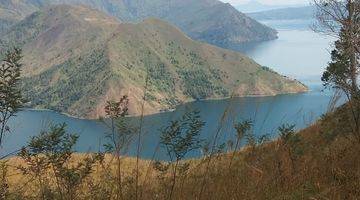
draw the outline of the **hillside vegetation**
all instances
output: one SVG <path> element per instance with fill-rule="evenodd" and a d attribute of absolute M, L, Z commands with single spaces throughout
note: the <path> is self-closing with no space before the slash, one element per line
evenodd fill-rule
<path fill-rule="evenodd" d="M 184 35 L 181 31 L 165 22 L 157 19 L 149 19 L 137 24 L 120 23 L 115 18 L 109 17 L 98 11 L 81 6 L 72 6 L 62 5 L 53 7 L 34 13 L 10 29 L 3 38 L 5 42 L 22 47 L 24 52 L 23 89 L 26 98 L 30 101 L 30 105 L 37 108 L 47 108 L 80 117 L 95 118 L 103 115 L 103 108 L 106 101 L 119 98 L 123 95 L 128 95 L 132 104 L 129 112 L 136 115 L 141 113 L 141 103 L 145 93 L 145 114 L 155 113 L 160 110 L 172 108 L 181 103 L 198 99 L 221 98 L 233 96 L 260 95 L 274 95 L 278 94 L 302 92 L 308 89 L 299 82 L 284 77 L 269 69 L 260 66 L 252 60 L 238 53 L 195 41 Z"/>
<path fill-rule="evenodd" d="M 18 21 L 26 16 L 30 13 L 53 4 L 86 5 L 104 12 L 126 22 L 140 22 L 145 19 L 151 17 L 155 17 L 166 21 L 178 27 L 193 39 L 203 41 L 212 44 L 225 47 L 244 42 L 250 42 L 277 39 L 277 31 L 263 25 L 241 13 L 229 4 L 223 3 L 217 0 L 140 0 L 135 1 L 131 0 L 41 0 L 5 0 L 0 2 L 0 7 L 6 12 L 13 13 L 14 16 L 10 18 L 12 20 L 1 23 L 4 29 L 14 22 Z M 0 15 L 0 20 L 10 19 L 7 16 Z"/>

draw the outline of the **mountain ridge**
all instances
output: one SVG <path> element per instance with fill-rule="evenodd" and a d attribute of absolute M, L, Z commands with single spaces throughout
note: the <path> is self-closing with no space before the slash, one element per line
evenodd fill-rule
<path fill-rule="evenodd" d="M 304 6 L 300 7 L 293 7 L 276 9 L 258 12 L 251 13 L 247 13 L 249 16 L 257 20 L 306 20 L 313 19 L 315 18 L 315 14 L 316 8 L 313 6 Z"/>
<path fill-rule="evenodd" d="M 240 4 L 235 4 L 235 7 L 240 11 L 244 13 L 249 13 L 260 12 L 278 9 L 295 7 L 299 7 L 306 6 L 306 4 L 302 3 L 304 4 L 264 4 L 256 0 L 250 0 L 249 2 Z"/>
<path fill-rule="evenodd" d="M 296 81 L 286 78 L 267 68 L 262 67 L 242 54 L 193 40 L 180 31 L 180 29 L 162 20 L 151 18 L 136 24 L 132 23 L 120 23 L 115 18 L 109 17 L 98 11 L 82 6 L 70 6 L 60 5 L 47 8 L 31 15 L 14 27 L 2 38 L 6 41 L 19 41 L 24 50 L 24 56 L 23 61 L 25 65 L 22 86 L 26 96 L 30 101 L 29 106 L 44 109 L 50 109 L 83 118 L 97 118 L 104 115 L 104 106 L 106 101 L 118 99 L 123 95 L 128 95 L 131 103 L 130 108 L 130 114 L 137 115 L 141 113 L 141 106 L 144 95 L 144 87 L 148 79 L 148 85 L 145 95 L 145 114 L 152 114 L 164 110 L 169 109 L 186 102 L 202 99 L 225 98 L 232 96 L 267 95 L 302 92 L 308 90 L 305 86 Z M 88 19 L 101 19 L 103 16 L 109 24 Z"/>
<path fill-rule="evenodd" d="M 25 13 L 34 12 L 44 7 L 55 4 L 84 5 L 94 8 L 113 16 L 125 22 L 131 22 L 136 23 L 150 17 L 158 18 L 169 22 L 178 27 L 193 39 L 207 42 L 208 43 L 226 48 L 232 44 L 248 42 L 255 42 L 276 39 L 278 34 L 275 30 L 265 26 L 241 13 L 229 4 L 221 2 L 217 0 L 144 0 L 135 1 L 123 0 L 118 1 L 110 0 L 103 0 L 99 1 L 89 0 L 26 0 L 28 1 L 20 0 L 16 1 L 12 0 L 1 0 L 0 7 L 4 7 L 11 11 L 15 8 L 19 10 L 24 10 Z M 24 18 L 21 15 L 16 17 L 15 21 Z M 2 6 L 6 3 L 13 5 L 11 6 Z M 8 25 L 4 25 L 4 31 Z"/>

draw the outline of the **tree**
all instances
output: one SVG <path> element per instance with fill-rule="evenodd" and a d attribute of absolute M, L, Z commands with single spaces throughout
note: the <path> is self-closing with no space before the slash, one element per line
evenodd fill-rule
<path fill-rule="evenodd" d="M 240 143 L 240 142 L 248 133 L 252 128 L 253 124 L 254 123 L 250 120 L 245 120 L 245 121 L 237 123 L 234 127 L 236 130 L 236 137 L 235 148 L 231 157 L 229 166 L 229 170 L 231 169 L 232 163 L 235 157 L 236 153 L 237 149 L 238 150 Z"/>
<path fill-rule="evenodd" d="M 51 127 L 49 131 L 43 131 L 38 136 L 32 137 L 27 146 L 22 148 L 22 149 L 18 156 L 23 159 L 26 164 L 18 167 L 24 175 L 28 175 L 38 182 L 40 190 L 40 193 L 36 199 L 63 199 L 68 200 L 77 199 L 77 193 L 81 185 L 84 181 L 92 172 L 93 168 L 97 162 L 103 160 L 103 154 L 94 154 L 81 159 L 77 159 L 77 161 L 70 161 L 74 153 L 73 149 L 79 137 L 75 134 L 70 134 L 66 133 L 66 124 L 62 124 Z M 55 180 L 55 185 L 51 183 L 51 179 L 53 176 Z"/>
<path fill-rule="evenodd" d="M 316 14 L 317 22 L 315 30 L 338 37 L 335 43 L 335 49 L 331 52 L 332 59 L 322 76 L 322 80 L 325 86 L 329 86 L 334 88 L 339 89 L 345 93 L 349 100 L 352 121 L 350 123 L 353 128 L 353 133 L 360 143 L 360 92 L 358 83 L 360 63 L 360 1 L 356 0 L 314 0 L 317 10 Z"/>
<path fill-rule="evenodd" d="M 20 69 L 22 65 L 20 64 L 21 54 L 21 50 L 16 48 L 11 51 L 7 51 L 0 65 L 0 121 L 1 125 L 0 130 L 0 145 L 2 144 L 4 135 L 6 132 L 10 132 L 10 128 L 7 126 L 9 119 L 15 115 L 23 105 L 24 101 L 22 97 L 21 92 L 19 88 L 20 74 Z"/>
<path fill-rule="evenodd" d="M 128 123 L 126 117 L 128 114 L 128 110 L 129 100 L 127 96 L 123 96 L 119 101 L 108 101 L 105 107 L 105 112 L 107 117 L 109 117 L 111 122 L 110 126 L 111 130 L 111 133 L 106 135 L 107 138 L 110 139 L 111 143 L 105 144 L 106 152 L 113 153 L 116 159 L 117 163 L 116 186 L 117 184 L 117 199 L 124 199 L 123 195 L 122 178 L 122 170 L 121 155 L 124 154 L 127 148 L 130 143 L 132 138 L 136 132 L 135 128 L 131 127 Z"/>
<path fill-rule="evenodd" d="M 194 150 L 198 149 L 202 147 L 202 141 L 200 137 L 201 130 L 205 124 L 201 119 L 198 111 L 191 111 L 185 113 L 180 119 L 176 120 L 170 122 L 169 126 L 165 127 L 161 132 L 160 141 L 161 145 L 165 148 L 171 161 L 175 163 L 173 166 L 172 177 L 172 181 L 169 195 L 169 199 L 172 199 L 172 195 L 175 187 L 177 174 L 180 162 L 188 153 Z"/>
<path fill-rule="evenodd" d="M 339 39 L 335 43 L 335 49 L 332 53 L 332 61 L 325 72 L 322 80 L 328 85 L 332 85 L 343 90 L 345 92 L 349 94 L 353 98 L 358 98 L 359 94 L 358 95 L 359 90 L 357 81 L 358 77 L 360 49 L 360 2 L 357 0 L 314 0 L 317 10 L 316 14 L 317 20 L 317 24 L 315 24 L 315 30 L 324 33 L 335 36 Z"/>

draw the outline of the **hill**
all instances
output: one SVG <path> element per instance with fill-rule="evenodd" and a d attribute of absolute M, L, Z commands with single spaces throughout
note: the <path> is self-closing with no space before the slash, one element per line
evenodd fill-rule
<path fill-rule="evenodd" d="M 52 4 L 86 5 L 99 10 L 116 17 L 121 20 L 127 22 L 140 22 L 145 19 L 153 17 L 165 20 L 178 27 L 193 39 L 224 47 L 240 43 L 277 39 L 277 31 L 263 25 L 241 13 L 234 8 L 229 4 L 223 3 L 217 0 L 141 0 L 137 1 L 121 0 L 117 1 L 107 0 L 38 0 L 1 0 L 0 7 L 6 10 L 6 12 L 15 12 L 19 14 L 10 21 L 18 21 L 22 16 L 27 15 L 29 11 L 34 11 Z M 27 9 L 22 10 L 24 4 Z M 11 24 L 10 22 L 4 24 Z M 12 6 L 7 6 L 9 4 Z"/>
<path fill-rule="evenodd" d="M 236 5 L 236 8 L 240 11 L 246 13 L 257 12 L 269 10 L 281 8 L 285 7 L 287 5 L 272 5 L 264 4 L 256 0 L 252 0 L 245 3 L 243 3 L 239 5 Z"/>
<path fill-rule="evenodd" d="M 37 10 L 37 6 L 36 6 L 31 3 L 26 1 L 8 0 L 0 0 L 0 33 L 5 31 L 10 27 L 24 18 L 32 13 L 36 10 Z"/>
<path fill-rule="evenodd" d="M 178 29 L 163 21 L 155 19 L 149 19 L 137 24 L 121 23 L 96 10 L 81 6 L 70 6 L 62 5 L 48 8 L 33 14 L 12 28 L 2 39 L 6 42 L 16 41 L 15 45 L 22 47 L 24 51 L 23 88 L 26 96 L 30 101 L 31 106 L 39 108 L 48 108 L 80 117 L 95 118 L 103 115 L 103 108 L 106 100 L 117 99 L 122 95 L 128 95 L 132 104 L 129 112 L 136 115 L 141 113 L 140 109 L 146 83 L 148 83 L 146 95 L 145 114 L 160 112 L 159 110 L 171 108 L 181 103 L 199 99 L 222 98 L 231 96 L 262 95 L 273 95 L 285 93 L 293 93 L 307 91 L 306 87 L 300 83 L 282 76 L 267 68 L 262 67 L 242 54 L 194 41 L 185 35 Z"/>
<path fill-rule="evenodd" d="M 288 8 L 276 9 L 265 11 L 250 13 L 246 14 L 249 16 L 255 19 L 260 21 L 265 20 L 307 20 L 314 19 L 315 10 L 315 6 L 306 6 L 304 7 L 294 7 Z"/>

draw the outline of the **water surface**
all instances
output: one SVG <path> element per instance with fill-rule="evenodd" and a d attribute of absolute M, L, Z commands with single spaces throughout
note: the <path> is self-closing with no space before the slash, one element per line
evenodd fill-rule
<path fill-rule="evenodd" d="M 316 33 L 309 28 L 312 23 L 312 20 L 270 20 L 261 22 L 277 30 L 279 39 L 270 41 L 230 46 L 231 49 L 242 52 L 260 64 L 271 68 L 280 73 L 294 78 L 302 80 L 311 78 L 313 80 L 319 81 L 322 73 L 326 67 L 331 58 L 330 53 L 332 51 L 335 38 L 322 34 Z"/>
<path fill-rule="evenodd" d="M 218 144 L 225 143 L 230 139 L 234 137 L 235 132 L 233 125 L 237 122 L 249 119 L 254 121 L 254 134 L 261 135 L 267 134 L 271 137 L 276 137 L 278 133 L 277 128 L 283 124 L 296 124 L 297 129 L 304 128 L 314 122 L 324 113 L 328 110 L 329 103 L 332 97 L 332 92 L 328 91 L 322 91 L 321 85 L 315 84 L 311 86 L 311 91 L 307 93 L 297 94 L 281 95 L 270 97 L 250 97 L 221 100 L 200 101 L 186 104 L 178 107 L 175 112 L 151 115 L 144 118 L 141 158 L 152 158 L 156 151 L 155 158 L 160 159 L 167 159 L 165 152 L 159 146 L 159 142 L 160 130 L 168 124 L 170 120 L 176 119 L 188 110 L 198 110 L 206 124 L 201 134 L 203 138 L 210 141 L 216 133 L 219 127 L 221 127 Z M 19 113 L 17 117 L 10 121 L 11 133 L 6 135 L 2 151 L 2 154 L 12 152 L 19 149 L 33 136 L 44 130 L 47 130 L 51 125 L 65 123 L 68 125 L 67 131 L 80 135 L 79 142 L 75 150 L 83 152 L 96 152 L 103 149 L 102 147 L 107 141 L 105 137 L 105 133 L 109 133 L 109 129 L 102 122 L 94 120 L 84 120 L 72 118 L 61 114 L 49 111 L 42 111 L 26 110 Z M 131 144 L 127 155 L 135 156 L 136 144 Z M 192 152 L 188 157 L 193 157 L 200 156 L 200 152 Z M 221 124 L 220 123 L 222 116 L 226 110 L 228 113 Z M 132 118 L 135 125 L 139 124 L 138 118 Z"/>
<path fill-rule="evenodd" d="M 153 158 L 167 160 L 166 154 L 159 145 L 160 129 L 168 124 L 170 120 L 176 119 L 187 110 L 199 110 L 206 125 L 202 131 L 202 138 L 210 141 L 220 129 L 218 144 L 225 143 L 234 136 L 235 131 L 233 127 L 234 123 L 249 119 L 254 121 L 254 134 L 259 135 L 267 134 L 271 137 L 277 137 L 277 128 L 283 124 L 296 124 L 297 129 L 304 128 L 313 123 L 323 114 L 327 112 L 333 95 L 331 91 L 323 91 L 319 78 L 322 72 L 330 58 L 329 54 L 331 39 L 315 33 L 298 23 L 273 21 L 265 23 L 279 30 L 279 39 L 277 40 L 243 46 L 234 48 L 246 54 L 262 65 L 270 67 L 283 74 L 297 78 L 304 81 L 310 87 L 311 91 L 307 93 L 298 94 L 280 95 L 272 97 L 252 97 L 221 100 L 200 101 L 186 104 L 178 107 L 175 112 L 145 116 L 144 121 L 141 155 L 142 158 Z M 104 124 L 98 121 L 76 119 L 57 113 L 49 111 L 36 111 L 26 110 L 19 113 L 10 123 L 11 133 L 6 136 L 1 155 L 18 150 L 33 136 L 55 124 L 64 123 L 68 124 L 68 131 L 81 135 L 76 150 L 83 152 L 94 152 L 102 150 L 103 144 L 107 142 L 104 134 L 110 131 Z M 129 148 L 128 155 L 134 156 L 137 145 L 133 143 Z M 190 152 L 189 157 L 201 156 L 201 151 Z M 226 109 L 228 112 L 223 123 L 219 124 Z M 134 124 L 139 124 L 136 118 L 133 118 Z"/>

